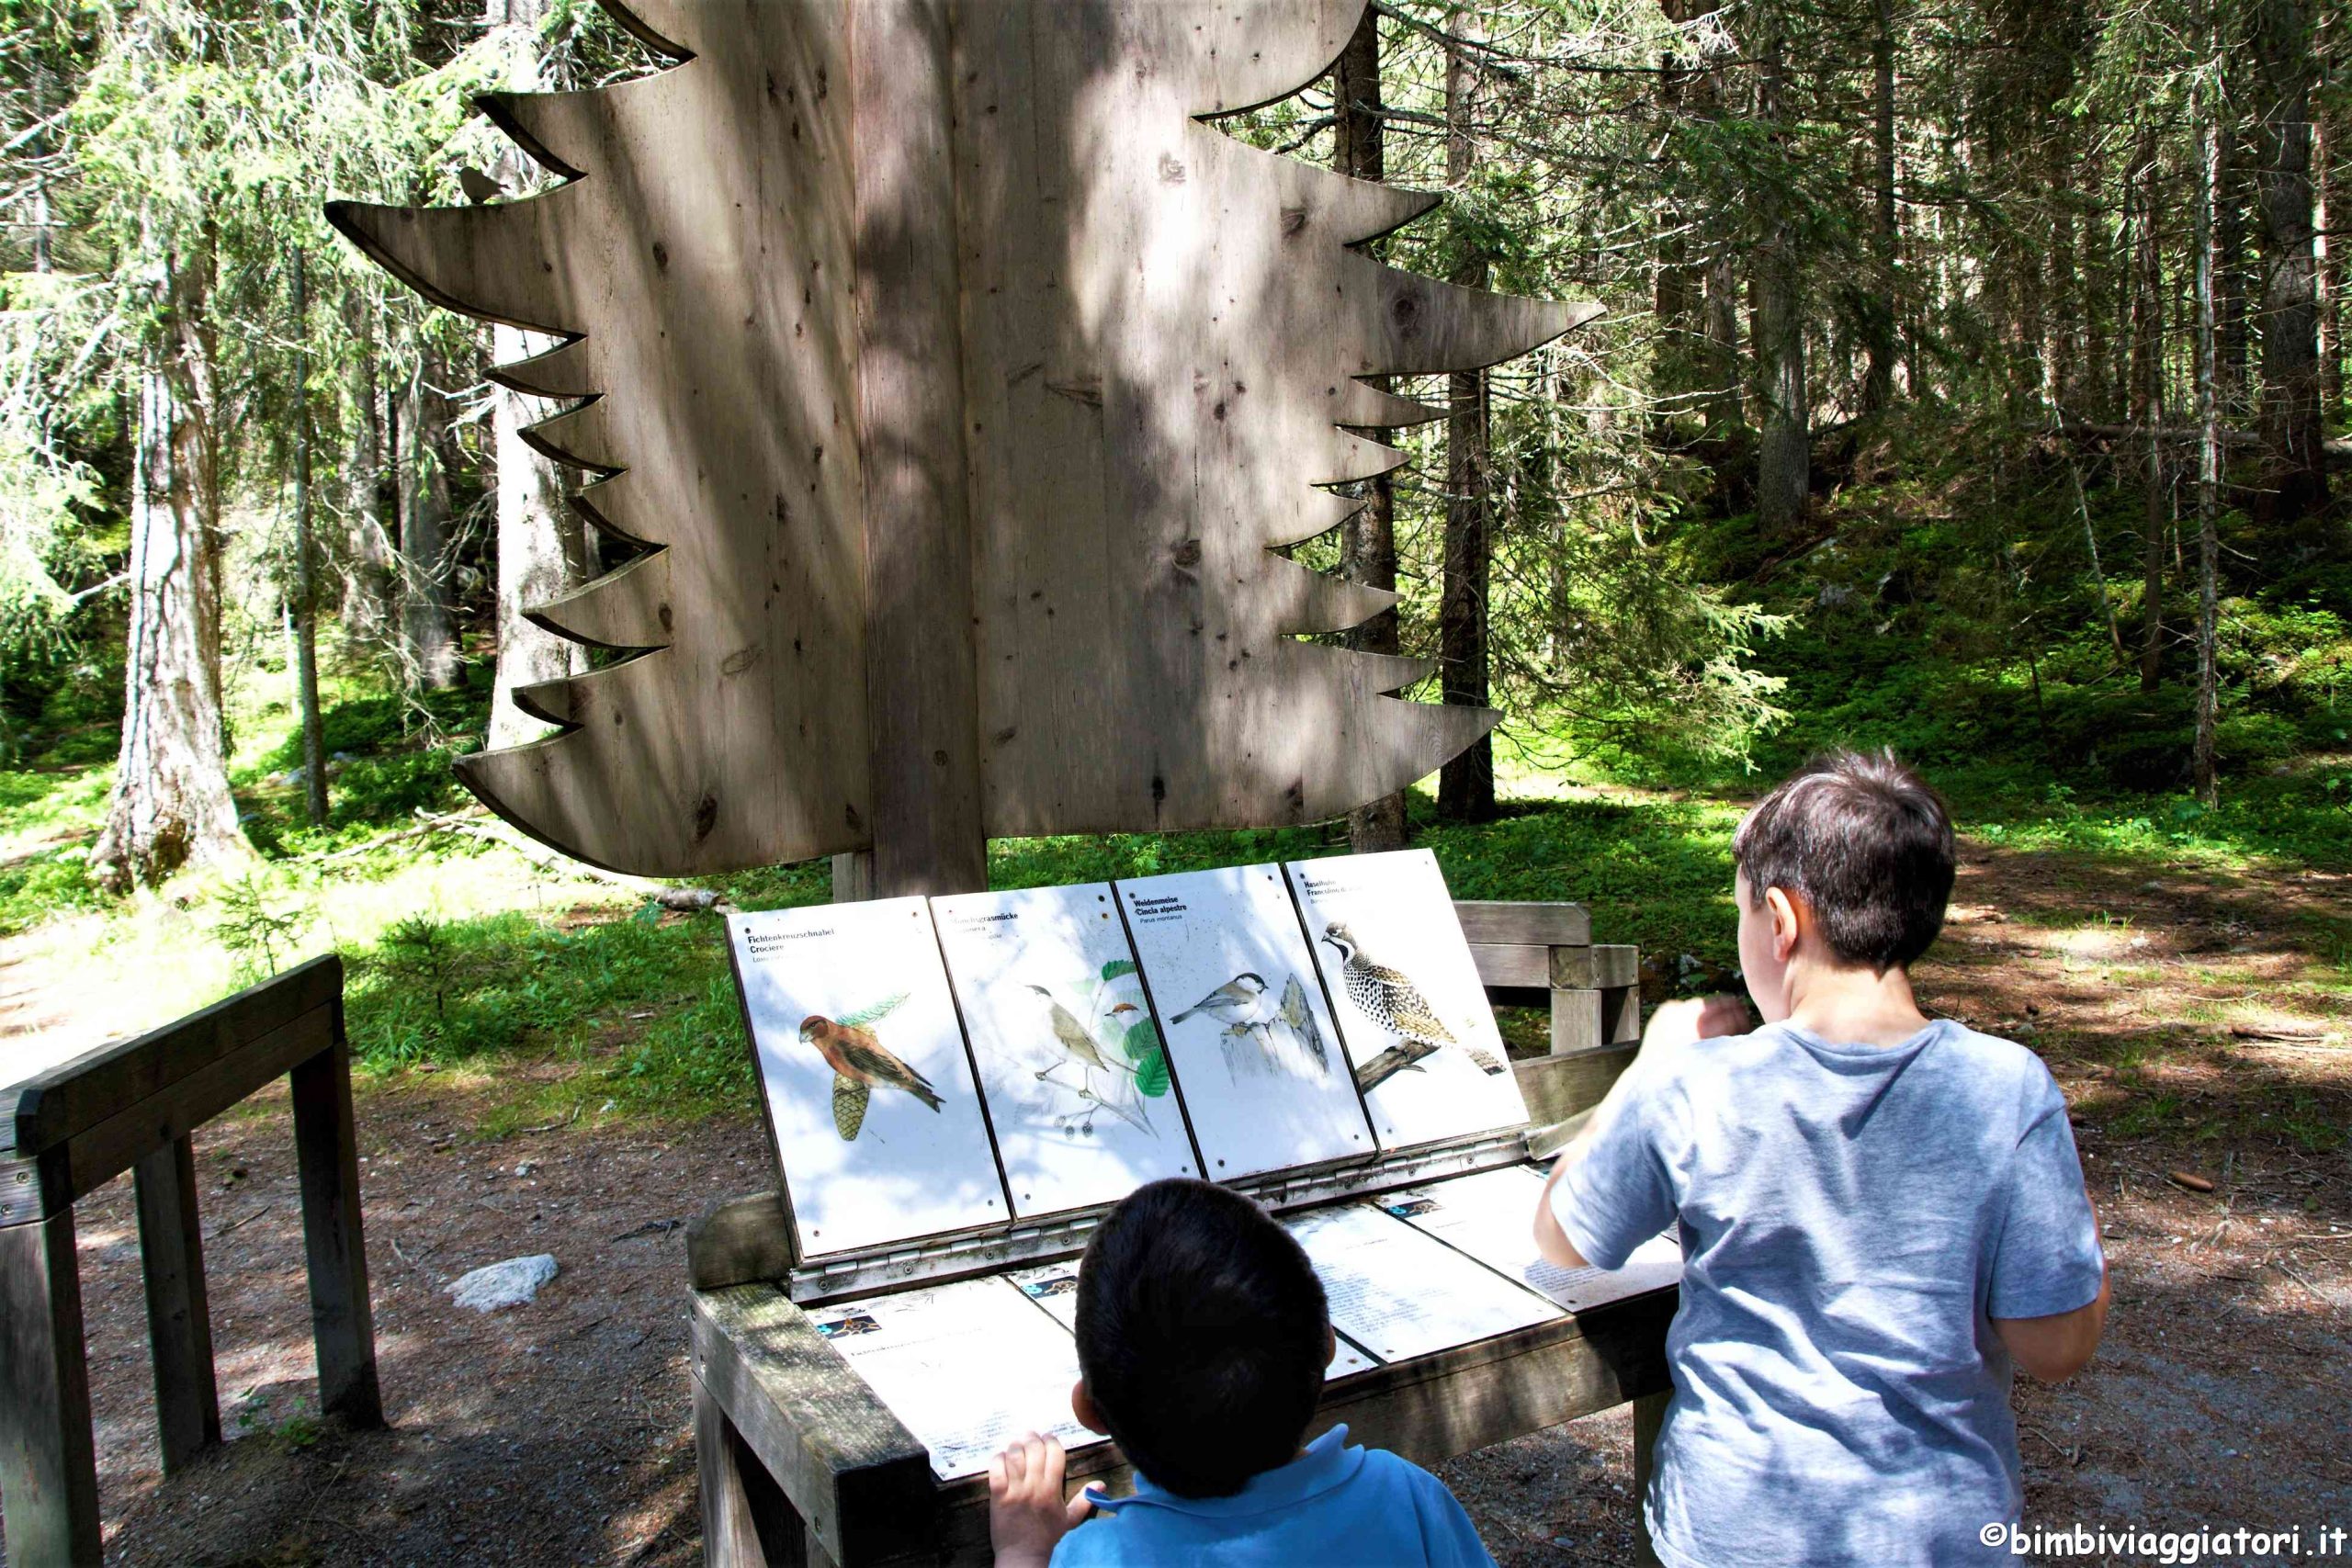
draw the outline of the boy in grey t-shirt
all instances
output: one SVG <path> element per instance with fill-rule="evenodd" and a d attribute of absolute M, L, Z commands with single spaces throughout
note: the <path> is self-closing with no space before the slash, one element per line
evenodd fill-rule
<path fill-rule="evenodd" d="M 2093 1355 L 2108 1305 L 2104 1258 L 2062 1097 L 2041 1060 L 2022 1047 L 1919 1012 L 1905 971 L 1938 934 L 1953 882 L 1954 836 L 1940 799 L 1890 754 L 1820 759 L 1765 797 L 1734 839 L 1742 971 L 1766 1025 L 1745 1034 L 1745 1010 L 1727 999 L 1661 1009 L 1634 1063 L 1558 1161 L 1535 1220 L 1538 1245 L 1555 1263 L 1612 1267 L 1669 1223 L 1678 1225 L 1686 1268 L 1668 1348 L 1673 1384 L 1645 1509 L 1654 1544 L 1668 1568 L 1819 1564 L 1944 1564 L 2007 1560 L 1981 1531 L 2019 1519 L 2019 1453 L 2008 1396 L 2012 1365 L 2052 1382 L 2074 1375 Z"/>

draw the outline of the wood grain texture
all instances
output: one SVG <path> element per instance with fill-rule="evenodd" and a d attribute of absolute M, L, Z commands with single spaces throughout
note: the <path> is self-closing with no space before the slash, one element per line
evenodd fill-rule
<path fill-rule="evenodd" d="M 1573 1055 L 1595 1050 L 1610 1043 L 1605 1025 L 1604 993 L 1594 988 L 1553 989 L 1549 994 L 1549 1046 L 1554 1055 Z"/>
<path fill-rule="evenodd" d="M 1634 1044 L 1616 1044 L 1576 1055 L 1538 1057 L 1511 1064 L 1533 1126 L 1542 1127 L 1561 1122 L 1597 1104 L 1631 1063 L 1637 1048 Z"/>
<path fill-rule="evenodd" d="M 927 1451 L 822 1337 L 804 1313 L 771 1285 L 743 1285 L 692 1296 L 693 1369 L 806 1525 L 823 1552 L 842 1564 L 875 1562 L 922 1553 L 933 1532 L 936 1492 Z"/>
<path fill-rule="evenodd" d="M 771 1190 L 732 1199 L 714 1201 L 688 1225 L 686 1237 L 690 1286 L 698 1291 L 717 1290 L 736 1284 L 783 1280 L 798 1263 L 790 1221 L 778 1192 Z"/>
<path fill-rule="evenodd" d="M 972 612 L 973 585 L 962 412 L 961 312 L 952 145 L 948 0 L 865 0 L 851 8 L 854 141 L 859 152 L 855 193 L 856 325 L 866 587 L 872 864 L 869 897 L 982 891 L 988 887 Z"/>
<path fill-rule="evenodd" d="M 40 1222 L 0 1228 L 0 1521 L 9 1564 L 98 1565 L 102 1545 L 73 1210 L 64 1206 Z"/>
<path fill-rule="evenodd" d="M 566 185 L 526 200 L 420 211 L 334 203 L 330 217 L 356 243 L 436 303 L 577 340 L 500 373 L 519 389 L 585 400 L 530 433 L 540 448 L 602 477 L 580 499 L 594 520 L 659 552 L 536 612 L 550 629 L 639 656 L 531 697 L 561 735 L 460 761 L 467 783 L 516 824 L 576 856 L 632 872 L 678 876 L 873 849 L 865 880 L 883 892 L 980 886 L 982 836 L 1272 825 L 1329 818 L 1426 774 L 1492 726 L 1493 713 L 1396 700 L 1426 666 L 1298 640 L 1362 622 L 1394 596 L 1322 577 L 1273 552 L 1338 526 L 1354 504 L 1321 488 L 1385 471 L 1401 457 L 1358 434 L 1431 416 L 1364 378 L 1477 367 L 1526 352 L 1598 309 L 1501 297 L 1402 274 L 1351 248 L 1417 216 L 1433 197 L 1351 180 L 1243 145 L 1197 118 L 1293 92 L 1339 55 L 1364 0 L 606 0 L 623 24 L 687 60 L 662 74 L 586 93 L 491 97 L 487 112 Z"/>
<path fill-rule="evenodd" d="M 156 1414 L 163 1469 L 167 1476 L 178 1472 L 221 1435 L 191 1141 L 184 1135 L 141 1157 L 135 1167 L 135 1197 L 155 1387 Z"/>
<path fill-rule="evenodd" d="M 569 682 L 565 698 L 541 703 L 571 728 L 532 745 L 461 759 L 464 781 L 510 821 L 577 858 L 627 871 L 674 874 L 768 864 L 868 843 L 865 540 L 861 524 L 849 34 L 846 0 L 649 1 L 616 16 L 695 58 L 669 71 L 596 91 L 492 96 L 483 107 L 540 163 L 575 179 L 532 198 L 439 210 L 336 204 L 331 218 L 362 249 L 437 304 L 579 340 L 507 373 L 524 390 L 595 399 L 532 432 L 542 451 L 603 476 L 580 496 L 591 522 L 659 552 L 539 611 L 541 624 L 608 646 L 652 651 Z"/>
<path fill-rule="evenodd" d="M 294 1067 L 290 1083 L 321 1410 L 357 1428 L 383 1426 L 362 1223 L 347 1048 L 342 1037 L 338 1006 L 334 1044 Z"/>
<path fill-rule="evenodd" d="M 690 1374 L 705 1564 L 711 1568 L 808 1568 L 806 1528 L 699 1375 Z"/>
<path fill-rule="evenodd" d="M 1467 941 L 1475 945 L 1482 943 L 1577 947 L 1590 945 L 1591 923 L 1589 908 L 1577 903 L 1455 900 L 1453 908 Z"/>

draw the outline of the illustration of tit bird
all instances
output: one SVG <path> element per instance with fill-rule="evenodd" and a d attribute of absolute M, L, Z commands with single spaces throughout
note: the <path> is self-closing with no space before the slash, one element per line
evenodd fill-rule
<path fill-rule="evenodd" d="M 835 1020 L 817 1014 L 804 1019 L 797 1032 L 802 1043 L 813 1045 L 835 1073 L 831 1099 L 836 1131 L 844 1142 L 854 1140 L 861 1130 L 875 1083 L 894 1087 L 916 1098 L 936 1113 L 944 1102 L 928 1079 L 883 1046 L 869 1027 L 906 998 L 902 994 L 884 1004 Z"/>
<path fill-rule="evenodd" d="M 1170 1025 L 1182 1023 L 1197 1014 L 1206 1013 L 1227 1026 L 1229 1032 L 1262 1026 L 1277 1010 L 1265 979 L 1254 972 L 1244 972 L 1170 1019 Z"/>
<path fill-rule="evenodd" d="M 1358 1087 L 1366 1091 L 1445 1046 L 1459 1046 L 1481 1070 L 1490 1075 L 1503 1073 L 1506 1066 L 1482 1046 L 1464 1044 L 1455 1039 L 1418 987 L 1402 972 L 1379 964 L 1365 954 L 1346 925 L 1333 920 L 1319 939 L 1333 947 L 1342 959 L 1341 976 L 1350 1001 L 1367 1017 L 1386 1031 L 1404 1036 L 1402 1043 L 1384 1050 L 1357 1070 Z"/>

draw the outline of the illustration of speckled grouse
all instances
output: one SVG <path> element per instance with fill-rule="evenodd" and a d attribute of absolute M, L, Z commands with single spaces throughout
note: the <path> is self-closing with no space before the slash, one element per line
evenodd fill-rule
<path fill-rule="evenodd" d="M 1490 1075 L 1503 1073 L 1506 1065 L 1483 1047 L 1458 1042 L 1412 980 L 1401 971 L 1378 964 L 1365 953 L 1343 922 L 1329 923 L 1320 940 L 1335 948 L 1342 961 L 1341 976 L 1349 1000 L 1364 1015 L 1385 1031 L 1404 1036 L 1401 1043 L 1384 1050 L 1356 1070 L 1359 1088 L 1367 1092 L 1396 1073 L 1413 1067 L 1439 1049 L 1451 1046 L 1462 1049 L 1481 1070 Z"/>
<path fill-rule="evenodd" d="M 903 992 L 880 1004 L 834 1019 L 811 1014 L 799 1025 L 798 1039 L 814 1046 L 835 1073 L 831 1099 L 836 1131 L 845 1143 L 855 1139 L 861 1130 L 875 1082 L 900 1089 L 938 1113 L 944 1101 L 926 1077 L 883 1046 L 870 1027 L 908 998 Z"/>

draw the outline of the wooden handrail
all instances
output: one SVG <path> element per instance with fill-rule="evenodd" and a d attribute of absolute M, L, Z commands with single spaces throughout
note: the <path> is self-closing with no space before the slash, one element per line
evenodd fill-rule
<path fill-rule="evenodd" d="M 96 1049 L 0 1092 L 0 1495 L 9 1562 L 97 1562 L 100 1540 L 74 1213 L 74 1201 L 126 1169 L 133 1169 L 164 1470 L 173 1473 L 220 1436 L 191 1141 L 193 1130 L 281 1077 L 289 1081 L 322 1409 L 359 1427 L 382 1425 L 361 1221 L 340 960 L 329 954 L 139 1038 Z"/>
<path fill-rule="evenodd" d="M 314 959 L 178 1021 L 136 1037 L 100 1047 L 47 1069 L 11 1089 L 0 1089 L 0 1153 L 38 1154 L 220 1061 L 307 1013 L 339 1004 L 345 975 L 340 956 L 330 954 Z"/>

